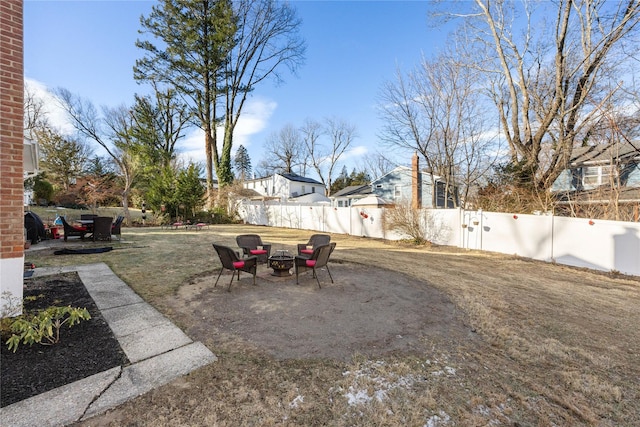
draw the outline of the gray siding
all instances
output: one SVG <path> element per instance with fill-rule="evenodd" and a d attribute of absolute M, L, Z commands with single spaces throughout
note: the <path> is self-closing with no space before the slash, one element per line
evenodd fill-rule
<path fill-rule="evenodd" d="M 396 203 L 404 201 L 410 202 L 412 198 L 412 180 L 410 168 L 400 167 L 372 182 L 372 190 L 374 194 L 388 201 Z M 419 176 L 422 183 L 421 187 L 421 201 L 422 207 L 427 208 L 433 207 L 432 199 L 433 189 L 429 175 L 420 172 Z"/>

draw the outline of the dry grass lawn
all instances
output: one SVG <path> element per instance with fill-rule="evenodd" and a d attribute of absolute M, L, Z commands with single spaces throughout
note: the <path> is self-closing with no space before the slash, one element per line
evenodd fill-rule
<path fill-rule="evenodd" d="M 461 426 L 502 425 L 537 426 L 640 426 L 640 280 L 522 259 L 516 257 L 438 247 L 420 247 L 343 235 L 331 235 L 338 246 L 332 257 L 346 264 L 400 272 L 447 295 L 476 339 L 436 339 L 425 345 L 428 350 L 420 354 L 395 354 L 373 359 L 356 353 L 348 362 L 328 358 L 306 359 L 279 359 L 241 341 L 205 342 L 220 360 L 79 426 L 208 426 L 319 425 L 344 426 L 360 425 Z M 172 303 L 183 288 L 199 278 L 217 274 L 220 265 L 210 245 L 215 241 L 235 247 L 236 234 L 257 233 L 277 247 L 293 249 L 295 243 L 306 241 L 311 231 L 235 225 L 218 225 L 199 231 L 147 229 L 123 229 L 124 242 L 114 244 L 117 250 L 104 254 L 60 257 L 45 249 L 28 252 L 27 260 L 46 266 L 104 261 L 140 295 L 187 331 L 208 326 L 186 313 L 177 312 Z"/>

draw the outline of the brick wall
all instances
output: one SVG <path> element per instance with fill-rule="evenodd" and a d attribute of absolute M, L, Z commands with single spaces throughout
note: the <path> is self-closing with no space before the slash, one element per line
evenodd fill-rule
<path fill-rule="evenodd" d="M 0 276 L 1 290 L 19 289 L 21 298 L 22 278 L 22 268 L 15 268 L 23 261 L 24 235 L 23 186 L 23 143 L 24 139 L 23 120 L 24 81 L 23 74 L 23 0 L 0 0 L 0 7 Z"/>

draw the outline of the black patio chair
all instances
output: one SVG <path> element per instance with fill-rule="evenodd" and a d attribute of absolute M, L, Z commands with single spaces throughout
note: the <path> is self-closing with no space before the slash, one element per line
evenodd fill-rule
<path fill-rule="evenodd" d="M 251 256 L 244 258 L 240 258 L 234 250 L 226 246 L 220 245 L 213 243 L 213 246 L 219 257 L 222 267 L 214 285 L 216 287 L 220 277 L 225 269 L 232 271 L 231 279 L 227 290 L 230 291 L 231 285 L 236 272 L 238 273 L 238 282 L 240 279 L 240 272 L 242 271 L 253 274 L 253 284 L 256 285 L 257 262 L 258 261 L 256 256 Z"/>
<path fill-rule="evenodd" d="M 332 283 L 334 283 L 328 264 L 329 259 L 336 245 L 335 241 L 334 243 L 327 244 L 316 247 L 310 257 L 303 255 L 296 256 L 294 261 L 296 276 L 296 283 L 299 284 L 299 273 L 311 270 L 313 271 L 313 276 L 317 282 L 320 289 L 322 287 L 317 276 L 317 270 L 323 267 L 326 268 Z"/>
<path fill-rule="evenodd" d="M 98 216 L 94 218 L 92 239 L 93 241 L 102 240 L 106 240 L 111 241 L 112 217 Z"/>
<path fill-rule="evenodd" d="M 253 255 L 257 256 L 259 262 L 266 263 L 270 255 L 271 248 L 271 244 L 267 244 L 263 243 L 259 235 L 255 234 L 236 235 L 236 240 L 238 247 L 242 248 L 244 256 L 249 256 Z M 262 246 L 262 249 L 258 248 Z"/>
<path fill-rule="evenodd" d="M 121 238 L 121 226 L 124 219 L 124 216 L 118 216 L 115 221 L 112 225 L 111 230 L 111 234 L 114 236 L 118 236 L 118 240 L 122 239 Z"/>
<path fill-rule="evenodd" d="M 329 244 L 331 239 L 331 235 L 319 234 L 315 234 L 310 237 L 308 242 L 301 244 L 297 244 L 298 255 L 303 256 L 309 257 L 312 255 L 315 248 L 321 245 Z"/>
<path fill-rule="evenodd" d="M 68 237 L 75 236 L 79 236 L 83 240 L 88 231 L 87 227 L 81 226 L 76 226 L 69 224 L 64 216 L 61 216 L 60 218 L 62 222 L 64 231 L 64 241 L 67 241 Z"/>

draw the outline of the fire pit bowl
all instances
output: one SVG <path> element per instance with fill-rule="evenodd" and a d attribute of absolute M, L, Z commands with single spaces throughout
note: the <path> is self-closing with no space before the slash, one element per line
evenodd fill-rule
<path fill-rule="evenodd" d="M 294 265 L 294 257 L 287 251 L 276 251 L 275 255 L 269 257 L 268 262 L 269 267 L 273 269 L 272 275 L 280 277 L 286 277 L 290 275 L 290 270 Z"/>

